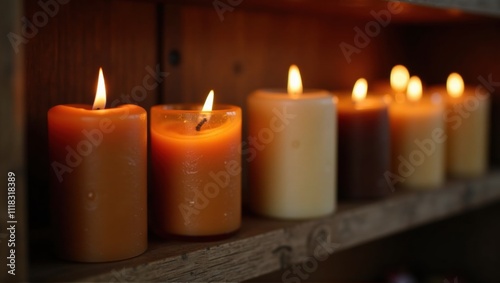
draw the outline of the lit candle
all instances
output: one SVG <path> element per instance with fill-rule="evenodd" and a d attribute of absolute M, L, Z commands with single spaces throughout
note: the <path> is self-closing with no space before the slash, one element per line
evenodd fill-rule
<path fill-rule="evenodd" d="M 392 69 L 390 74 L 390 78 L 389 82 L 381 82 L 375 83 L 373 88 L 375 92 L 385 94 L 389 94 L 393 96 L 398 100 L 404 100 L 405 93 L 406 91 L 410 76 L 408 69 L 402 65 L 395 65 Z"/>
<path fill-rule="evenodd" d="M 152 212 L 153 228 L 161 237 L 170 234 L 188 236 L 207 236 L 227 234 L 236 231 L 241 226 L 241 125 L 242 113 L 239 107 L 228 105 L 216 105 L 212 108 L 213 98 L 213 91 L 211 91 L 203 107 L 199 105 L 158 105 L 151 108 L 151 153 L 154 181 L 152 192 Z"/>
<path fill-rule="evenodd" d="M 479 89 L 471 87 L 465 88 L 462 77 L 458 73 L 453 73 L 448 76 L 446 87 L 447 97 L 446 101 L 447 105 L 445 113 L 445 119 L 448 139 L 446 156 L 447 172 L 452 175 L 456 176 L 471 177 L 479 176 L 485 173 L 487 169 L 488 157 L 488 146 L 489 110 L 489 95 Z M 439 87 L 434 90 L 440 93 L 445 93 L 444 87 Z"/>
<path fill-rule="evenodd" d="M 390 83 L 391 87 L 395 94 L 396 93 L 404 93 L 407 87 L 409 82 L 410 76 L 409 72 L 405 66 L 401 65 L 396 65 L 392 68 L 390 76 Z"/>
<path fill-rule="evenodd" d="M 258 90 L 249 96 L 247 101 L 248 111 L 249 144 L 247 160 L 249 164 L 250 200 L 252 209 L 262 215 L 279 218 L 295 219 L 317 217 L 332 213 L 336 206 L 336 144 L 337 136 L 336 103 L 330 92 L 319 90 L 311 90 L 302 92 L 302 84 L 297 66 L 292 66 L 289 73 L 288 88 L 288 93 L 283 90 Z"/>
<path fill-rule="evenodd" d="M 382 97 L 366 97 L 368 85 L 366 79 L 359 79 L 353 88 L 352 97 L 348 95 L 339 95 L 338 113 L 339 139 L 338 153 L 339 157 L 338 166 L 338 180 L 339 196 L 349 198 L 362 198 L 383 196 L 391 192 L 384 175 L 390 168 L 390 141 L 388 107 L 386 100 Z"/>
<path fill-rule="evenodd" d="M 48 130 L 51 167 L 51 198 L 52 220 L 54 231 L 53 235 L 58 254 L 65 259 L 86 262 L 100 262 L 126 259 L 143 253 L 147 247 L 147 117 L 145 109 L 135 105 L 125 105 L 110 109 L 105 109 L 106 98 L 104 79 L 100 69 L 95 105 L 59 105 L 51 108 L 48 113 Z"/>
<path fill-rule="evenodd" d="M 389 114 L 390 114 L 392 159 L 391 160 L 392 171 L 386 174 L 386 180 L 393 186 L 399 183 L 405 187 L 420 188 L 432 188 L 440 185 L 444 182 L 445 176 L 445 147 L 446 135 L 444 127 L 443 114 L 443 107 L 439 96 L 427 97 L 422 97 L 422 85 L 420 79 L 416 76 L 410 78 L 407 90 L 407 96 L 404 101 L 397 101 L 391 104 Z"/>

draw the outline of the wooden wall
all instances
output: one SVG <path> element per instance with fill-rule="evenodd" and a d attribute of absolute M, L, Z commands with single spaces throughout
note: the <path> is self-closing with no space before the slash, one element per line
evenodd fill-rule
<path fill-rule="evenodd" d="M 222 21 L 213 7 L 195 6 L 180 9 L 167 5 L 165 12 L 165 19 L 175 19 L 175 23 L 165 27 L 163 36 L 165 65 L 173 77 L 166 82 L 166 90 L 163 98 L 165 102 L 176 101 L 180 96 L 184 101 L 195 102 L 202 102 L 210 89 L 215 88 L 216 99 L 220 102 L 244 105 L 246 96 L 258 88 L 272 87 L 286 88 L 288 69 L 291 64 L 297 64 L 301 70 L 304 88 L 351 88 L 356 79 L 362 76 L 375 78 L 381 67 L 386 67 L 391 60 L 388 53 L 383 52 L 388 32 L 382 33 L 374 40 L 358 55 L 354 55 L 351 63 L 347 62 L 338 45 L 344 41 L 352 44 L 354 33 L 353 28 L 358 22 L 346 20 L 340 21 L 334 17 L 323 15 L 318 17 L 310 14 L 284 13 L 270 13 L 266 11 L 238 9 L 225 13 Z M 173 66 L 168 62 L 169 54 L 174 50 L 182 56 L 179 66 Z M 176 34 L 176 43 L 171 39 L 170 34 Z"/>

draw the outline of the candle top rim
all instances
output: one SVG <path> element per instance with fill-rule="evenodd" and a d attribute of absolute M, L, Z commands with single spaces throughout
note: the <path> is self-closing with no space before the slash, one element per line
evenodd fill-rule
<path fill-rule="evenodd" d="M 491 96 L 491 93 L 485 88 L 481 85 L 476 86 L 472 85 L 464 85 L 464 90 L 461 96 L 457 97 L 451 97 L 448 93 L 446 88 L 446 84 L 436 84 L 438 85 L 433 85 L 429 86 L 427 92 L 431 94 L 435 93 L 440 95 L 446 99 L 450 99 L 454 100 L 463 99 L 468 96 L 474 95 L 478 95 L 477 91 L 477 87 L 480 86 L 481 88 L 479 95 L 483 95 Z"/>
<path fill-rule="evenodd" d="M 410 107 L 410 109 L 414 108 L 425 107 L 435 107 L 439 108 L 444 106 L 445 102 L 445 98 L 441 95 L 438 93 L 434 93 L 429 95 L 424 95 L 417 101 L 410 101 L 406 99 L 402 101 L 398 101 L 393 97 L 391 97 L 392 100 L 390 104 L 390 107 Z"/>
<path fill-rule="evenodd" d="M 344 99 L 347 97 L 350 99 L 352 99 L 352 90 L 339 90 L 337 91 L 335 90 L 330 92 L 337 97 L 339 97 L 339 99 Z M 382 98 L 388 94 L 386 94 L 381 93 L 368 91 L 366 96 L 365 99 Z"/>
<path fill-rule="evenodd" d="M 269 98 L 293 100 L 301 100 L 318 99 L 322 99 L 326 97 L 330 98 L 334 97 L 330 91 L 321 89 L 304 89 L 300 95 L 293 96 L 288 93 L 286 89 L 280 88 L 265 88 L 263 89 L 258 89 L 251 94 L 254 96 L 260 96 Z"/>
<path fill-rule="evenodd" d="M 147 111 L 140 106 L 132 104 L 126 104 L 111 108 L 107 108 L 99 110 L 93 110 L 92 105 L 84 104 L 64 104 L 51 107 L 48 112 L 48 117 L 64 117 L 65 120 L 80 120 L 85 119 L 98 120 L 104 118 L 115 120 L 124 120 L 147 119 Z"/>
<path fill-rule="evenodd" d="M 92 113 L 98 115 L 99 113 L 120 112 L 120 114 L 123 110 L 123 108 L 132 108 L 135 110 L 141 111 L 141 110 L 145 111 L 146 110 L 142 107 L 138 105 L 134 104 L 125 104 L 119 105 L 111 108 L 107 108 L 96 110 L 98 109 L 92 109 L 93 106 L 89 104 L 81 104 L 76 103 L 72 104 L 62 104 L 56 105 L 50 108 L 49 111 L 54 110 L 60 109 L 60 110 L 64 109 L 67 110 L 71 109 L 75 111 L 80 111 L 83 113 L 88 113 L 88 114 Z"/>
<path fill-rule="evenodd" d="M 333 92 L 338 99 L 338 107 L 348 109 L 346 108 L 367 109 L 374 109 L 385 108 L 389 107 L 390 103 L 390 98 L 387 97 L 387 95 L 381 95 L 368 93 L 368 94 L 363 100 L 359 101 L 354 101 L 352 98 L 352 94 L 345 92 L 340 93 L 338 92 Z"/>
<path fill-rule="evenodd" d="M 151 110 L 156 109 L 154 110 L 174 112 L 190 113 L 199 114 L 202 110 L 203 104 L 193 103 L 174 103 L 172 104 L 162 104 L 151 106 Z M 241 108 L 239 106 L 227 104 L 214 104 L 212 110 L 203 112 L 226 112 L 230 111 L 232 112 L 237 111 L 241 111 Z"/>

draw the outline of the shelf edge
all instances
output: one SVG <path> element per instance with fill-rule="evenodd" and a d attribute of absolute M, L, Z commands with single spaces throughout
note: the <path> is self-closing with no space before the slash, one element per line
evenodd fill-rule
<path fill-rule="evenodd" d="M 451 181 L 441 188 L 435 190 L 417 191 L 400 190 L 387 198 L 374 201 L 346 202 L 341 203 L 338 212 L 325 218 L 303 221 L 281 221 L 264 219 L 246 215 L 242 229 L 236 236 L 221 241 L 202 243 L 179 243 L 178 246 L 166 243 L 135 259 L 105 265 L 109 271 L 76 279 L 85 282 L 98 281 L 118 282 L 139 281 L 145 282 L 162 280 L 173 281 L 241 281 L 282 269 L 284 273 L 294 264 L 323 259 L 336 252 L 431 222 L 440 220 L 489 203 L 500 200 L 500 173 L 496 172 L 479 179 L 464 181 Z M 50 274 L 60 274 L 56 280 L 74 280 L 68 276 L 83 265 L 74 264 L 70 266 L 52 267 Z M 32 278 L 38 280 L 50 280 L 55 278 Z M 180 248 L 192 251 L 179 252 Z"/>

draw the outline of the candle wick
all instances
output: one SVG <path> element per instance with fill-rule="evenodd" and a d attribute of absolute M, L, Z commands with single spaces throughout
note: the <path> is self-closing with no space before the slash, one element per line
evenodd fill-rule
<path fill-rule="evenodd" d="M 202 126 L 208 121 L 207 118 L 203 118 L 202 122 L 201 120 L 200 123 L 196 126 L 196 130 L 199 131 L 200 131 Z"/>

